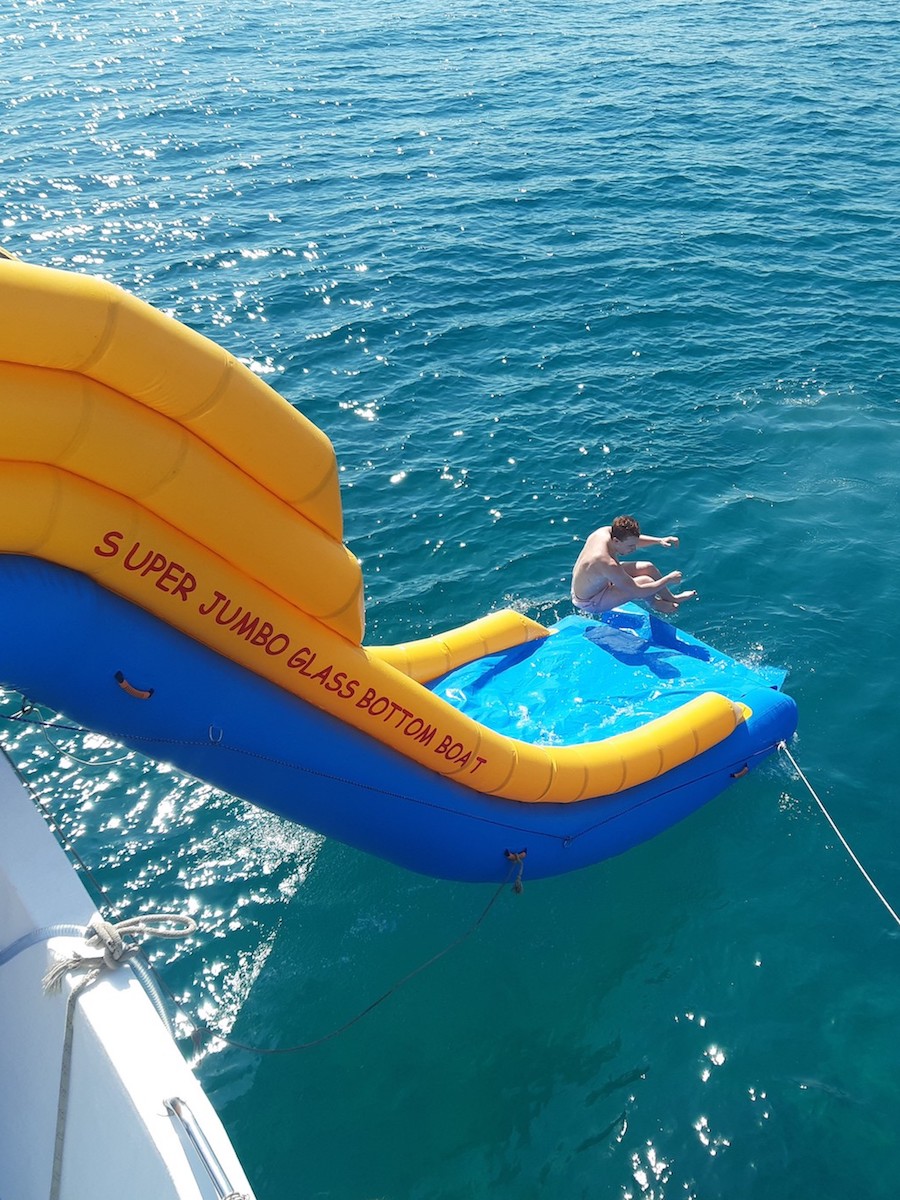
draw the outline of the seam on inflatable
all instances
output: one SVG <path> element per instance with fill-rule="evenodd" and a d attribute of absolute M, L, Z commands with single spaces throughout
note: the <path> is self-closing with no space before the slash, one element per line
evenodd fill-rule
<path fill-rule="evenodd" d="M 144 500 L 151 498 L 164 489 L 177 477 L 185 460 L 188 456 L 190 451 L 190 432 L 179 425 L 180 435 L 178 442 L 177 452 L 167 472 L 155 480 L 152 486 L 138 495 L 134 494 L 132 498 Z M 176 528 L 180 528 L 181 532 L 199 542 L 199 538 L 186 532 L 183 528 L 166 518 L 159 517 Z"/>
<path fill-rule="evenodd" d="M 207 396 L 194 407 L 180 413 L 180 420 L 187 426 L 192 428 L 194 422 L 199 420 L 212 410 L 227 390 L 233 374 L 234 360 L 227 352 L 222 351 L 223 361 L 218 380 Z M 201 435 L 192 429 L 196 436 L 201 437 Z"/>
<path fill-rule="evenodd" d="M 295 507 L 307 504 L 319 496 L 334 479 L 335 485 L 338 489 L 338 520 L 337 537 L 335 537 L 327 530 L 310 516 L 304 512 L 306 518 L 332 540 L 343 543 L 343 507 L 339 489 L 336 479 L 337 466 L 336 457 L 332 446 L 328 467 L 317 484 L 310 490 L 287 501 Z"/>
<path fill-rule="evenodd" d="M 103 290 L 105 294 L 106 313 L 103 331 L 100 336 L 94 348 L 73 370 L 76 373 L 85 375 L 97 382 L 105 382 L 92 374 L 92 369 L 106 353 L 113 339 L 118 322 L 121 301 L 110 284 L 104 282 Z"/>
<path fill-rule="evenodd" d="M 34 543 L 33 550 L 35 557 L 39 557 L 39 551 L 46 545 L 54 531 L 56 525 L 62 497 L 62 486 L 55 468 L 46 464 L 40 464 L 42 473 L 47 480 L 48 506 L 46 519 L 39 540 Z"/>
<path fill-rule="evenodd" d="M 87 381 L 84 376 L 74 372 L 80 401 L 80 408 L 76 425 L 72 435 L 67 444 L 58 455 L 56 460 L 60 465 L 64 465 L 68 459 L 75 455 L 85 439 L 91 425 L 93 404 L 89 392 Z"/>

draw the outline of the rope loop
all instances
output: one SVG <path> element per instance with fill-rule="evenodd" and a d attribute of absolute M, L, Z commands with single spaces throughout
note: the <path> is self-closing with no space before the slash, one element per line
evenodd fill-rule
<path fill-rule="evenodd" d="M 74 970 L 86 973 L 78 985 L 79 990 L 95 982 L 104 969 L 115 969 L 137 950 L 137 946 L 126 942 L 126 937 L 152 936 L 166 938 L 178 938 L 196 932 L 198 925 L 194 919 L 184 914 L 148 914 L 143 917 L 125 919 L 119 922 L 108 922 L 95 912 L 84 932 L 85 945 L 91 949 L 99 949 L 102 953 L 87 955 L 74 951 L 69 958 L 62 959 L 49 969 L 42 983 L 46 993 L 58 991 L 65 976 Z"/>
<path fill-rule="evenodd" d="M 140 917 L 128 918 L 115 923 L 111 927 L 118 935 L 147 936 L 174 939 L 195 933 L 199 927 L 197 921 L 185 914 L 169 913 L 149 913 Z M 92 930 L 96 925 L 102 927 L 109 925 L 96 915 L 91 922 Z"/>

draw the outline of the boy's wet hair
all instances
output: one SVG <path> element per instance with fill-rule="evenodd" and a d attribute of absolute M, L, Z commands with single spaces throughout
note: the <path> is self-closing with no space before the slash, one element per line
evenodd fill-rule
<path fill-rule="evenodd" d="M 623 541 L 629 538 L 638 538 L 641 534 L 639 523 L 633 516 L 627 515 L 623 515 L 615 518 L 611 526 L 611 536 L 619 541 Z"/>

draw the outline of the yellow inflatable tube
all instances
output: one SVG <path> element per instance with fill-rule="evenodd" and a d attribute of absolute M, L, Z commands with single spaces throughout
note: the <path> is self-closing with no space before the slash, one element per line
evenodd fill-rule
<path fill-rule="evenodd" d="M 711 692 L 641 729 L 588 745 L 550 748 L 521 743 L 481 727 L 420 685 L 463 661 L 547 634 L 542 627 L 515 613 L 497 614 L 441 637 L 371 651 L 363 648 L 359 565 L 340 543 L 340 501 L 333 454 L 326 438 L 250 372 L 211 343 L 105 283 L 5 262 L 0 269 L 0 372 L 3 417 L 0 435 L 0 551 L 34 555 L 83 572 L 186 634 L 440 774 L 453 777 L 472 789 L 516 800 L 566 802 L 615 792 L 652 779 L 726 738 L 744 717 L 743 707 Z"/>
<path fill-rule="evenodd" d="M 342 537 L 342 509 L 333 449 L 326 436 L 251 371 L 216 344 L 101 279 L 9 261 L 0 262 L 0 360 L 73 372 L 124 394 L 144 406 L 179 422 L 228 459 L 238 457 L 249 475 L 338 540 Z"/>
<path fill-rule="evenodd" d="M 0 363 L 0 387 L 3 391 L 0 455 L 5 460 L 51 464 L 135 500 L 151 512 L 305 610 L 357 645 L 363 634 L 363 585 L 358 561 L 343 545 L 266 489 L 233 462 L 221 455 L 178 423 L 140 405 L 109 388 L 69 372 Z"/>

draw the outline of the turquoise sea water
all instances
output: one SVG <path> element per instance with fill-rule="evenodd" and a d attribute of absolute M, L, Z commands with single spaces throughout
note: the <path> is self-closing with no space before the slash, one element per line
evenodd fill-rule
<path fill-rule="evenodd" d="M 692 2 L 325 0 L 147 6 L 11 0 L 0 16 L 0 243 L 31 261 L 102 274 L 220 341 L 329 433 L 341 461 L 348 544 L 364 563 L 371 643 L 434 632 L 510 603 L 543 620 L 567 614 L 568 572 L 586 533 L 620 511 L 635 511 L 651 533 L 679 535 L 679 550 L 660 552 L 702 596 L 677 622 L 740 660 L 786 666 L 802 722 L 793 753 L 886 896 L 900 904 L 894 679 L 900 599 L 900 253 L 896 232 L 900 195 L 900 20 L 888 2 Z M 652 844 L 593 870 L 503 893 L 478 931 L 341 1035 L 301 1053 L 260 1057 L 220 1045 L 200 1054 L 199 1071 L 263 1200 L 526 1200 L 896 1196 L 900 936 L 782 757 Z M 202 923 L 196 939 L 154 961 L 187 1010 L 244 1043 L 277 1048 L 314 1040 L 344 1023 L 472 925 L 492 891 L 416 877 L 303 831 L 93 738 L 6 727 L 3 738 L 120 912 L 186 906 Z"/>

